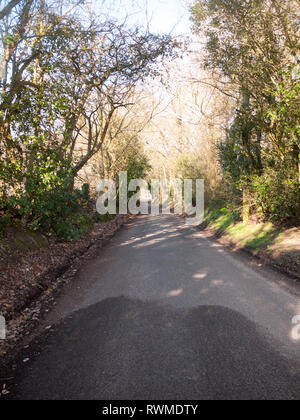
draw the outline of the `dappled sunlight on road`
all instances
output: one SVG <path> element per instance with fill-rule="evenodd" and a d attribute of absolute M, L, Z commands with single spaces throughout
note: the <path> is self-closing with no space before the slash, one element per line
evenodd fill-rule
<path fill-rule="evenodd" d="M 285 290 L 279 283 L 265 277 L 262 270 L 255 270 L 221 245 L 203 236 L 202 232 L 182 224 L 182 220 L 174 216 L 146 217 L 140 216 L 130 228 L 125 228 L 111 243 L 93 264 L 81 272 L 82 279 L 92 279 L 94 283 L 82 292 L 82 302 L 85 307 L 111 297 L 123 296 L 148 302 L 155 302 L 181 309 L 195 308 L 202 305 L 223 306 L 239 313 L 254 322 L 268 334 L 273 336 L 285 346 L 291 343 L 292 318 L 300 312 L 300 300 Z M 295 350 L 299 351 L 299 347 L 293 342 Z"/>
<path fill-rule="evenodd" d="M 200 280 L 198 281 L 205 279 L 208 273 L 206 272 L 204 273 L 195 274 L 193 277 L 194 278 L 197 280 Z"/>
<path fill-rule="evenodd" d="M 153 391 L 151 396 L 162 398 L 169 389 L 174 399 L 174 385 L 180 389 L 180 399 L 186 391 L 190 398 L 199 396 L 199 388 L 203 398 L 208 397 L 217 387 L 223 395 L 245 392 L 249 396 L 255 382 L 259 396 L 264 392 L 279 395 L 284 388 L 294 391 L 291 385 L 299 383 L 300 340 L 295 340 L 295 329 L 291 319 L 300 313 L 300 299 L 281 286 L 281 277 L 267 278 L 263 267 L 256 270 L 237 255 L 206 237 L 194 228 L 186 228 L 176 216 L 163 217 L 140 217 L 129 227 L 125 227 L 95 259 L 80 270 L 72 290 L 66 297 L 59 300 L 56 310 L 63 320 L 53 341 L 32 371 L 32 375 L 21 391 L 37 395 L 51 393 L 77 392 L 73 376 L 68 374 L 69 370 L 78 372 L 78 383 L 85 383 L 79 388 L 83 396 L 97 392 L 96 397 L 136 398 L 141 388 Z M 39 379 L 41 375 L 47 378 L 47 387 L 41 389 Z"/>
<path fill-rule="evenodd" d="M 179 289 L 177 290 L 173 290 L 167 293 L 167 297 L 176 297 L 182 294 L 183 293 L 183 289 Z"/>

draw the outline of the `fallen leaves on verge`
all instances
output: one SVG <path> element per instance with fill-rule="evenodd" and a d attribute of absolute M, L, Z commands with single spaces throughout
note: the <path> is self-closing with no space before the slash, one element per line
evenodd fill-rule
<path fill-rule="evenodd" d="M 113 221 L 94 225 L 93 229 L 76 241 L 67 243 L 56 243 L 53 237 L 50 241 L 50 246 L 46 249 L 22 251 L 8 247 L 0 242 L 0 292 L 1 314 L 6 317 L 9 326 L 7 340 L 0 342 L 0 356 L 6 356 L 8 348 L 10 353 L 22 336 L 29 335 L 39 322 L 41 312 L 48 312 L 44 305 L 52 307 L 54 300 L 53 295 L 57 286 L 55 283 L 60 277 L 64 278 L 64 271 L 74 275 L 79 271 L 77 265 L 89 254 L 89 250 L 98 242 L 112 235 L 123 224 L 128 220 L 127 216 L 117 216 Z M 5 387 L 3 393 L 8 393 Z M 50 325 L 45 329 L 51 329 Z"/>

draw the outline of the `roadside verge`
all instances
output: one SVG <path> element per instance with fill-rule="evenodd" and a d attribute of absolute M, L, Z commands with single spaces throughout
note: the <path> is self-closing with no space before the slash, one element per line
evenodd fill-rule
<path fill-rule="evenodd" d="M 250 222 L 247 224 L 237 221 L 234 215 L 226 208 L 219 210 L 212 210 L 207 212 L 205 221 L 199 228 L 204 229 L 213 237 L 223 244 L 236 251 L 245 251 L 260 260 L 265 264 L 275 267 L 276 269 L 289 275 L 300 282 L 300 229 L 296 227 L 288 229 L 282 229 L 276 228 L 272 223 L 260 223 Z"/>
<path fill-rule="evenodd" d="M 11 255 L 7 255 L 7 250 L 0 249 L 0 292 L 1 312 L 6 320 L 7 334 L 5 340 L 0 340 L 0 371 L 4 370 L 5 366 L 11 361 L 23 346 L 30 342 L 32 333 L 39 325 L 42 318 L 51 308 L 55 301 L 55 297 L 65 284 L 70 282 L 84 263 L 97 255 L 101 248 L 105 246 L 120 228 L 129 221 L 130 216 L 117 215 L 112 221 L 94 225 L 93 229 L 76 241 L 68 243 L 56 243 L 47 248 L 37 250 L 19 251 L 14 251 Z"/>

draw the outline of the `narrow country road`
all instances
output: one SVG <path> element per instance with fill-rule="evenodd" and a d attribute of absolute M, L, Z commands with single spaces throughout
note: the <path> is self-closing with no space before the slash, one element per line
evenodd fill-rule
<path fill-rule="evenodd" d="M 291 282 L 289 287 L 283 276 L 252 264 L 247 258 L 228 251 L 197 229 L 185 226 L 183 219 L 173 216 L 141 216 L 115 236 L 109 245 L 99 253 L 98 258 L 83 267 L 74 282 L 66 290 L 46 322 L 55 325 L 42 346 L 41 354 L 24 367 L 12 396 L 16 399 L 138 399 L 154 400 L 169 399 L 191 400 L 208 399 L 300 399 L 300 343 L 292 340 L 292 318 L 300 313 L 299 288 Z"/>

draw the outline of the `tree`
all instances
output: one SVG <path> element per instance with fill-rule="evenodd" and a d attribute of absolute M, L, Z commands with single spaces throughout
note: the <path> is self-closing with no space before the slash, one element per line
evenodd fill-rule
<path fill-rule="evenodd" d="M 46 1 L 33 2 L 21 2 L 19 12 L 10 16 L 16 23 L 12 26 L 13 36 L 9 44 L 10 55 L 6 58 L 7 70 L 2 84 L 4 90 L 0 107 L 1 116 L 0 125 L 1 156 L 0 167 L 1 208 L 8 208 L 12 215 L 21 216 L 24 225 L 34 222 L 36 228 L 53 217 L 53 204 L 59 195 L 64 196 L 64 207 L 70 198 L 76 176 L 95 154 L 101 150 L 113 122 L 113 118 L 117 111 L 132 106 L 132 92 L 143 78 L 156 74 L 154 64 L 173 54 L 176 44 L 169 36 L 158 36 L 127 27 L 125 23 L 120 24 L 107 18 L 96 19 L 87 14 L 85 19 L 75 13 L 77 2 L 61 13 L 56 13 Z"/>
<path fill-rule="evenodd" d="M 19 4 L 23 0 L 11 0 L 9 3 L 4 6 L 3 7 L 0 11 L 0 20 L 1 20 L 10 14 L 13 8 Z M 2 1 L 1 3 L 3 3 Z"/>
<path fill-rule="evenodd" d="M 235 116 L 229 132 L 221 146 L 221 162 L 225 171 L 232 179 L 237 176 L 236 181 L 247 196 L 247 191 L 258 193 L 252 190 L 256 184 L 254 180 L 263 177 L 269 171 L 274 174 L 273 169 L 280 166 L 276 183 L 280 182 L 286 195 L 286 188 L 282 183 L 285 177 L 290 185 L 289 200 L 296 192 L 296 201 L 299 202 L 300 163 L 299 158 L 300 149 L 299 124 L 299 66 L 297 55 L 299 48 L 299 2 L 291 0 L 286 1 L 276 0 L 227 1 L 223 0 L 196 0 L 191 10 L 195 31 L 200 32 L 206 37 L 206 67 L 218 72 L 232 84 L 239 94 Z M 286 201 L 285 211 L 288 218 L 298 216 Z M 273 213 L 278 214 L 277 210 L 283 203 L 279 199 L 277 204 L 273 201 Z M 264 215 L 270 217 L 270 213 Z"/>

